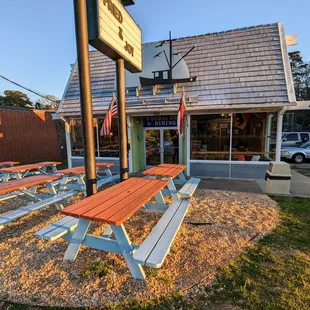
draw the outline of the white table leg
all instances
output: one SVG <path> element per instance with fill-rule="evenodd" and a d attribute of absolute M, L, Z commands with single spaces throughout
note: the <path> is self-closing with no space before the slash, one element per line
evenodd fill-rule
<path fill-rule="evenodd" d="M 168 182 L 168 188 L 172 197 L 173 200 L 177 200 L 178 198 L 177 191 L 174 183 L 172 178 L 167 178 Z"/>
<path fill-rule="evenodd" d="M 76 229 L 73 235 L 69 245 L 65 253 L 64 258 L 66 260 L 73 262 L 75 259 L 84 240 L 90 225 L 91 221 L 83 219 L 80 219 Z"/>
<path fill-rule="evenodd" d="M 122 255 L 123 255 L 126 261 L 131 273 L 134 278 L 139 279 L 145 279 L 145 274 L 141 265 L 136 262 L 133 258 L 133 251 L 134 249 L 125 229 L 124 225 L 123 224 L 119 226 L 111 226 L 116 240 L 118 243 L 122 251 Z"/>
<path fill-rule="evenodd" d="M 54 186 L 49 182 L 47 184 L 46 182 L 46 187 L 50 195 L 57 195 L 57 192 Z M 59 203 L 55 203 L 56 209 L 58 210 L 62 210 L 64 208 L 63 204 Z"/>
<path fill-rule="evenodd" d="M 108 223 L 107 226 L 102 236 L 103 237 L 105 238 L 109 238 L 111 235 L 113 231 L 110 225 Z"/>

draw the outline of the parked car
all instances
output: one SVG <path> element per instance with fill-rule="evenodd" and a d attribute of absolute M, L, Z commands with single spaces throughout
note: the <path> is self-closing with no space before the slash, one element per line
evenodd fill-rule
<path fill-rule="evenodd" d="M 290 147 L 295 147 L 304 142 L 310 141 L 310 133 L 308 132 L 290 132 L 289 133 L 285 133 L 285 134 L 282 138 L 281 148 Z"/>
<path fill-rule="evenodd" d="M 310 159 L 310 142 L 305 142 L 307 143 L 302 144 L 298 147 L 286 148 L 281 149 L 281 157 L 282 159 L 291 160 L 298 164 L 299 164 L 305 161 L 305 159 Z"/>

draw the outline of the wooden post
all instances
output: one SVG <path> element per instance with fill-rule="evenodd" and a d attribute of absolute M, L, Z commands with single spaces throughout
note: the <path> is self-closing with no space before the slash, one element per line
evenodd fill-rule
<path fill-rule="evenodd" d="M 83 134 L 84 160 L 85 169 L 86 189 L 87 196 L 91 196 L 97 192 L 96 168 L 94 132 L 93 127 L 92 99 L 91 94 L 91 89 L 90 70 L 89 61 L 88 38 L 87 18 L 86 1 L 84 0 L 74 0 L 75 25 L 76 33 L 76 40 L 78 61 L 79 75 L 80 96 L 81 114 Z"/>
<path fill-rule="evenodd" d="M 117 92 L 118 112 L 118 118 L 119 140 L 119 149 L 120 171 L 120 181 L 124 181 L 124 180 L 128 179 L 129 175 L 128 163 L 127 136 L 126 110 L 125 101 L 125 76 L 124 59 L 117 59 L 116 62 Z"/>

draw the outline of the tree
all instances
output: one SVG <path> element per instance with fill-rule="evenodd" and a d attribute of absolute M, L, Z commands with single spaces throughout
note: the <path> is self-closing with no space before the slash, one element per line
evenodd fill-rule
<path fill-rule="evenodd" d="M 297 101 L 306 100 L 310 100 L 310 63 L 308 62 L 304 62 L 301 56 L 299 51 L 295 51 L 297 52 L 293 52 L 289 53 L 291 68 L 294 85 L 295 93 Z"/>
<path fill-rule="evenodd" d="M 0 96 L 0 105 L 5 106 L 17 107 L 26 108 L 31 108 L 33 107 L 29 97 L 28 96 L 28 95 L 20 91 L 10 90 L 5 90 L 4 92 L 5 96 Z"/>
<path fill-rule="evenodd" d="M 55 109 L 55 110 L 57 109 L 60 102 L 60 101 L 56 96 L 52 95 L 48 95 L 44 97 L 46 98 L 41 98 L 36 101 L 35 106 L 36 109 L 46 109 L 44 110 Z"/>

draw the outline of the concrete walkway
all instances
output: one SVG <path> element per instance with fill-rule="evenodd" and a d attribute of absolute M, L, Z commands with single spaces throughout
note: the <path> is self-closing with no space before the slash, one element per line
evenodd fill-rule
<path fill-rule="evenodd" d="M 250 180 L 238 179 L 216 178 L 201 178 L 201 182 L 198 189 L 205 189 L 222 190 L 238 192 L 255 193 L 266 193 L 266 180 Z M 308 197 L 310 198 L 310 178 L 294 170 L 291 170 L 292 175 L 291 186 L 291 196 Z"/>

